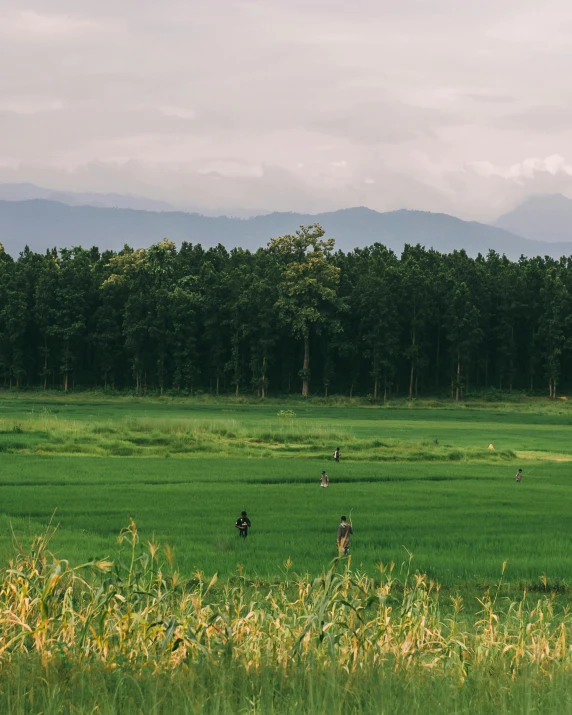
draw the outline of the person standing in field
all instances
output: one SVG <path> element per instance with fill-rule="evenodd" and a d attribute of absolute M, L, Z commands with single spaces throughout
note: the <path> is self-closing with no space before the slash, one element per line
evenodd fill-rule
<path fill-rule="evenodd" d="M 351 525 L 347 523 L 345 516 L 342 516 L 340 525 L 338 526 L 336 543 L 340 554 L 347 555 L 350 549 L 350 538 L 353 533 L 353 530 Z"/>
<path fill-rule="evenodd" d="M 242 511 L 241 516 L 237 520 L 235 526 L 239 531 L 239 537 L 244 538 L 248 537 L 248 530 L 251 526 L 251 523 L 247 515 L 246 511 Z"/>
<path fill-rule="evenodd" d="M 327 473 L 324 471 L 322 471 L 321 478 L 321 487 L 325 488 L 329 487 L 329 479 Z"/>
<path fill-rule="evenodd" d="M 340 452 L 339 447 L 337 447 L 333 455 L 334 460 L 339 463 L 340 459 Z"/>
<path fill-rule="evenodd" d="M 516 474 L 516 482 L 519 483 L 520 483 L 523 475 L 522 474 L 522 469 L 519 469 Z"/>

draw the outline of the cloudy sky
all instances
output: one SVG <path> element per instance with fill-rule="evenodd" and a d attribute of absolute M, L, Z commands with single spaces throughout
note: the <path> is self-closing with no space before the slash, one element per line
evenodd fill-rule
<path fill-rule="evenodd" d="M 572 4 L 563 0 L 372 0 L 186 0 L 0 0 L 0 182 L 30 181 L 50 188 L 129 193 L 208 212 L 253 213 L 272 210 L 319 211 L 361 205 L 380 210 L 411 208 L 445 212 L 476 220 L 490 220 L 533 193 L 562 192 L 572 197 L 572 61 Z"/>

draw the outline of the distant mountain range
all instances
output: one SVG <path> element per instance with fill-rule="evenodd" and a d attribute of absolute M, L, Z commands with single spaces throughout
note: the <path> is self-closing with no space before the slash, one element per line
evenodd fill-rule
<path fill-rule="evenodd" d="M 55 190 L 43 187 L 30 183 L 0 183 L 0 200 L 11 201 L 22 201 L 36 199 L 43 199 L 62 203 L 73 206 L 93 206 L 107 208 L 119 208 L 149 211 L 170 211 L 197 212 L 198 208 L 190 202 L 176 206 L 165 201 L 158 200 L 126 194 L 111 193 L 81 192 Z M 211 216 L 223 214 L 244 217 L 249 217 L 253 213 L 239 209 L 234 209 L 229 211 L 205 212 Z M 253 212 L 263 214 L 270 212 L 265 211 Z"/>
<path fill-rule="evenodd" d="M 543 195 L 531 197 L 511 211 L 502 216 L 495 222 L 496 226 L 530 239 L 552 242 L 572 242 L 572 200 L 560 194 L 555 195 Z"/>
<path fill-rule="evenodd" d="M 37 199 L 42 199 L 74 206 L 91 206 L 111 208 L 123 208 L 150 211 L 170 211 L 178 209 L 167 202 L 113 193 L 77 192 L 53 190 L 28 183 L 0 183 L 0 200 L 7 201 L 23 201 Z"/>
<path fill-rule="evenodd" d="M 554 257 L 572 254 L 572 242 L 546 242 L 534 236 L 524 237 L 508 230 L 506 225 L 492 226 L 476 222 L 469 222 L 444 214 L 405 210 L 381 213 L 365 208 L 354 208 L 320 214 L 276 213 L 245 219 L 222 217 L 211 217 L 174 210 L 142 210 L 136 207 L 113 208 L 105 205 L 70 205 L 72 201 L 80 202 L 90 196 L 112 202 L 114 195 L 120 203 L 132 200 L 152 204 L 149 200 L 110 194 L 69 194 L 66 202 L 46 198 L 20 199 L 32 185 L 0 185 L 0 198 L 9 196 L 11 200 L 0 200 L 0 240 L 8 252 L 16 257 L 26 244 L 33 250 L 43 252 L 50 247 L 95 246 L 101 249 L 119 249 L 125 244 L 135 247 L 146 247 L 166 237 L 178 243 L 185 241 L 209 247 L 221 243 L 228 248 L 239 247 L 254 249 L 265 245 L 271 238 L 293 232 L 302 224 L 319 223 L 336 242 L 336 247 L 345 251 L 379 242 L 399 253 L 405 244 L 420 244 L 444 252 L 463 248 L 471 255 L 486 254 L 490 248 L 515 260 L 521 256 L 548 255 Z M 518 217 L 518 209 L 498 220 L 503 224 Z M 562 233 L 554 233 L 553 240 L 561 240 Z"/>

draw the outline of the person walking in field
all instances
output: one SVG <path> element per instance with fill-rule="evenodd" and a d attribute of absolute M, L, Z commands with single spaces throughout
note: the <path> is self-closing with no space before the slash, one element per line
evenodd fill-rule
<path fill-rule="evenodd" d="M 340 459 L 340 451 L 338 446 L 334 452 L 333 457 L 336 462 L 339 463 Z"/>
<path fill-rule="evenodd" d="M 324 471 L 322 471 L 321 478 L 321 487 L 325 488 L 329 487 L 329 479 L 327 473 Z"/>
<path fill-rule="evenodd" d="M 251 522 L 247 516 L 246 511 L 242 511 L 241 516 L 237 520 L 235 526 L 239 531 L 239 538 L 246 538 L 248 535 L 248 530 L 251 526 Z"/>
<path fill-rule="evenodd" d="M 350 548 L 350 538 L 353 533 L 352 525 L 348 524 L 345 516 L 342 516 L 340 525 L 338 526 L 336 543 L 340 554 L 348 555 Z"/>
<path fill-rule="evenodd" d="M 523 475 L 522 474 L 522 469 L 519 469 L 516 474 L 516 476 L 515 478 L 517 483 L 520 483 Z"/>

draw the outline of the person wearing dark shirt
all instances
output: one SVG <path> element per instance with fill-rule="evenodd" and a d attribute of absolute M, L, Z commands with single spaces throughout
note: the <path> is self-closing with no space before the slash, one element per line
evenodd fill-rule
<path fill-rule="evenodd" d="M 339 463 L 340 459 L 340 452 L 339 447 L 337 447 L 333 455 L 335 461 Z"/>
<path fill-rule="evenodd" d="M 347 523 L 345 516 L 342 516 L 340 525 L 338 527 L 336 543 L 340 554 L 347 555 L 350 549 L 350 536 L 354 533 L 351 525 Z"/>
<path fill-rule="evenodd" d="M 251 523 L 247 515 L 246 511 L 242 511 L 241 516 L 237 520 L 235 526 L 239 531 L 239 537 L 246 538 L 248 535 L 248 530 L 251 526 Z"/>

